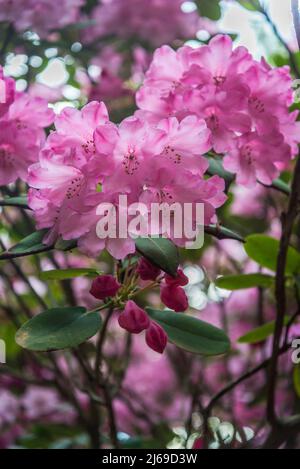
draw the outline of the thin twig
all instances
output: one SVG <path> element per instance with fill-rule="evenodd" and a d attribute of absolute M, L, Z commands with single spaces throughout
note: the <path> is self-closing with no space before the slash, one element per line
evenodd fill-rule
<path fill-rule="evenodd" d="M 211 400 L 205 410 L 205 414 L 209 416 L 210 413 L 215 404 L 223 397 L 238 386 L 240 384 L 252 377 L 260 371 L 267 368 L 271 361 L 272 357 L 270 357 L 262 362 L 258 365 L 230 383 L 215 395 Z M 279 350 L 279 355 L 286 353 L 290 348 L 292 344 L 287 344 Z"/>
<path fill-rule="evenodd" d="M 293 181 L 291 195 L 287 212 L 282 214 L 282 233 L 277 263 L 277 268 L 275 286 L 276 307 L 277 313 L 274 336 L 273 338 L 272 357 L 269 370 L 268 394 L 267 409 L 267 417 L 270 424 L 274 425 L 278 422 L 275 409 L 275 395 L 277 379 L 277 369 L 280 346 L 282 334 L 284 326 L 284 319 L 286 312 L 286 298 L 285 273 L 288 251 L 294 223 L 298 214 L 300 199 L 300 158 L 298 158 L 296 165 Z"/>
<path fill-rule="evenodd" d="M 261 12 L 271 27 L 276 37 L 288 53 L 292 69 L 297 77 L 300 77 L 300 71 L 293 52 L 290 48 L 286 41 L 284 40 L 279 31 L 277 27 L 271 18 L 268 12 L 265 8 L 261 7 Z M 294 3 L 298 3 L 298 1 L 292 0 L 292 4 Z"/>

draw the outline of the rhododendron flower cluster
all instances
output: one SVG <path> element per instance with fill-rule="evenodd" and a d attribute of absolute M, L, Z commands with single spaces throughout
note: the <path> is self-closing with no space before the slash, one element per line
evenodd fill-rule
<path fill-rule="evenodd" d="M 105 0 L 92 11 L 92 18 L 96 24 L 86 32 L 84 36 L 86 41 L 90 42 L 100 37 L 116 34 L 120 37 L 127 38 L 137 37 L 147 41 L 151 44 L 160 45 L 166 42 L 171 42 L 178 38 L 189 38 L 194 37 L 201 24 L 197 12 L 184 13 L 181 8 L 184 0 L 148 0 L 145 2 L 138 0 Z"/>
<path fill-rule="evenodd" d="M 41 98 L 33 98 L 25 93 L 14 93 L 13 81 L 5 79 L 6 87 L 9 94 L 9 98 L 6 104 L 0 119 L 0 185 L 5 185 L 14 182 L 19 178 L 23 180 L 27 181 L 28 171 L 29 166 L 37 161 L 41 147 L 45 143 L 46 135 L 44 129 L 52 124 L 54 116 L 53 111 L 49 109 L 46 101 Z"/>
<path fill-rule="evenodd" d="M 167 46 L 163 46 L 155 52 L 153 61 L 146 75 L 144 85 L 137 94 L 137 103 L 141 111 L 137 113 L 154 122 L 164 118 L 176 116 L 180 121 L 192 115 L 205 120 L 212 134 L 212 144 L 215 152 L 224 155 L 224 167 L 237 175 L 237 182 L 247 186 L 253 186 L 257 180 L 268 185 L 277 177 L 282 169 L 286 168 L 290 160 L 297 152 L 297 143 L 300 139 L 300 124 L 296 122 L 298 111 L 289 113 L 289 108 L 293 102 L 292 89 L 292 81 L 288 67 L 272 68 L 263 60 L 259 62 L 253 59 L 245 47 L 233 49 L 231 37 L 219 34 L 206 46 L 195 49 L 185 46 L 176 51 Z"/>
<path fill-rule="evenodd" d="M 96 213 L 97 207 L 101 202 L 114 204 L 117 210 L 123 210 L 119 205 L 119 195 L 127 195 L 129 203 L 143 203 L 150 209 L 152 203 L 204 203 L 205 224 L 209 224 L 215 216 L 215 210 L 225 202 L 224 181 L 217 176 L 208 179 L 204 179 L 208 164 L 202 156 L 211 148 L 211 134 L 204 121 L 195 116 L 188 116 L 180 122 L 174 117 L 160 120 L 154 125 L 144 119 L 137 117 L 130 117 L 121 122 L 118 126 L 110 122 L 104 103 L 91 102 L 80 111 L 67 107 L 55 120 L 56 130 L 50 134 L 40 156 L 40 161 L 29 168 L 29 182 L 32 188 L 29 198 L 30 206 L 34 211 L 39 228 L 51 228 L 46 241 L 53 242 L 59 235 L 64 239 L 79 239 L 79 246 L 88 253 L 95 255 L 105 248 L 115 257 L 119 259 L 135 251 L 134 239 L 115 238 L 99 239 L 96 234 L 96 225 L 100 218 Z M 162 234 L 160 225 L 153 228 L 149 227 L 149 234 Z M 174 239 L 177 244 L 181 244 L 184 240 Z"/>
<path fill-rule="evenodd" d="M 45 37 L 50 31 L 59 29 L 65 26 L 78 21 L 80 17 L 80 7 L 84 5 L 84 0 L 62 0 L 59 4 L 59 8 L 53 6 L 53 2 L 50 0 L 0 0 L 0 21 L 7 21 L 13 24 L 18 31 L 23 31 L 30 30 L 38 33 L 41 37 Z"/>

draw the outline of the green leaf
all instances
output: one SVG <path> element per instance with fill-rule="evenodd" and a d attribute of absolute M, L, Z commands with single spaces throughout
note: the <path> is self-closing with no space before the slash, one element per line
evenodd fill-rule
<path fill-rule="evenodd" d="M 64 269 L 50 270 L 42 272 L 39 277 L 43 280 L 59 280 L 70 279 L 82 276 L 96 277 L 97 276 L 101 274 L 98 270 L 91 268 L 76 268 L 70 269 L 72 268 L 68 269 Z"/>
<path fill-rule="evenodd" d="M 9 323 L 0 324 L 0 339 L 4 341 L 5 343 L 6 354 L 6 358 L 9 360 L 11 359 L 15 359 L 21 350 L 19 346 L 16 344 L 15 339 L 16 329 L 14 325 L 8 322 Z"/>
<path fill-rule="evenodd" d="M 225 239 L 232 239 L 241 242 L 245 242 L 242 236 L 228 229 L 228 228 L 216 225 L 207 225 L 209 226 L 205 226 L 205 233 L 209 235 L 213 236 L 220 240 Z"/>
<path fill-rule="evenodd" d="M 56 308 L 50 309 L 36 316 L 32 319 L 26 322 L 18 331 L 16 335 L 16 342 L 22 347 L 34 351 L 49 351 L 75 347 L 79 345 L 96 334 L 99 330 L 101 326 L 101 320 L 98 312 L 88 313 L 85 308 L 79 307 L 71 307 L 69 308 Z"/>
<path fill-rule="evenodd" d="M 245 246 L 245 250 L 249 257 L 263 267 L 267 268 L 275 272 L 277 268 L 277 261 L 279 250 L 280 245 L 279 241 L 271 237 L 265 235 L 257 234 L 247 236 Z M 286 274 L 293 275 L 300 271 L 300 254 L 297 250 L 289 246 L 286 267 Z"/>
<path fill-rule="evenodd" d="M 0 260 L 30 255 L 48 251 L 54 247 L 43 244 L 43 240 L 48 230 L 43 230 L 37 231 L 26 237 L 17 244 L 8 250 L 0 254 Z"/>
<path fill-rule="evenodd" d="M 221 13 L 220 0 L 197 0 L 196 3 L 201 16 L 204 16 L 212 20 L 216 21 L 220 19 L 221 17 Z"/>
<path fill-rule="evenodd" d="M 25 196 L 18 196 L 20 197 L 15 197 L 5 198 L 2 200 L 0 200 L 0 206 L 9 206 L 22 208 L 27 209 L 29 209 L 28 204 L 27 197 Z"/>
<path fill-rule="evenodd" d="M 43 243 L 45 237 L 49 230 L 48 229 L 44 229 L 35 232 L 31 234 L 23 239 L 17 244 L 11 248 L 7 251 L 0 253 L 0 260 L 10 259 L 46 252 L 55 249 L 66 251 L 70 250 L 76 247 L 78 241 L 74 240 L 58 240 L 55 245 L 47 245 Z"/>
<path fill-rule="evenodd" d="M 161 311 L 147 308 L 147 311 L 152 319 L 161 325 L 167 334 L 170 341 L 179 347 L 189 352 L 209 356 L 224 354 L 230 350 L 230 343 L 229 339 L 223 331 L 207 323 L 188 315 L 180 313 L 176 313 L 171 311 Z"/>
<path fill-rule="evenodd" d="M 165 272 L 175 277 L 179 264 L 179 256 L 178 251 L 175 245 L 169 240 L 165 238 L 161 237 L 155 237 L 151 238 L 150 237 L 146 238 L 139 238 L 135 240 L 136 247 L 137 251 L 155 265 Z"/>
<path fill-rule="evenodd" d="M 217 287 L 224 289 L 231 290 L 231 291 L 251 288 L 256 287 L 267 288 L 271 286 L 274 282 L 274 277 L 267 275 L 257 273 L 255 274 L 237 275 L 233 275 L 221 277 L 217 279 L 215 283 Z"/>
<path fill-rule="evenodd" d="M 248 10 L 253 11 L 261 11 L 261 6 L 259 0 L 238 0 L 238 4 L 239 2 L 242 6 Z"/>
<path fill-rule="evenodd" d="M 208 167 L 207 173 L 212 176 L 217 175 L 224 179 L 228 187 L 235 179 L 235 176 L 231 173 L 225 170 L 223 166 L 222 161 L 216 157 L 208 156 L 207 158 L 209 165 L 209 169 Z"/>
<path fill-rule="evenodd" d="M 294 369 L 293 376 L 294 388 L 297 395 L 300 399 L 300 367 L 298 364 Z"/>
<path fill-rule="evenodd" d="M 76 248 L 77 246 L 77 240 L 64 240 L 60 238 L 56 243 L 54 247 L 55 247 L 55 249 L 63 251 L 68 251 Z"/>
<path fill-rule="evenodd" d="M 280 192 L 281 192 L 287 195 L 290 195 L 291 191 L 291 189 L 289 185 L 287 183 L 280 179 L 277 179 L 273 181 L 271 187 L 272 187 Z"/>
<path fill-rule="evenodd" d="M 269 336 L 273 335 L 275 328 L 275 321 L 272 321 L 252 330 L 238 339 L 238 342 L 241 343 L 253 344 L 265 341 Z M 287 315 L 284 319 L 284 325 L 288 325 L 290 319 Z"/>
<path fill-rule="evenodd" d="M 13 247 L 9 249 L 9 252 L 18 254 L 21 253 L 31 253 L 41 249 L 47 247 L 43 242 L 43 240 L 48 230 L 43 230 L 37 231 L 33 233 L 21 240 L 18 244 Z"/>

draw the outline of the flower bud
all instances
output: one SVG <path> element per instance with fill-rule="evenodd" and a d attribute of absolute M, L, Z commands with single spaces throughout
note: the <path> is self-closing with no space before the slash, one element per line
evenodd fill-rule
<path fill-rule="evenodd" d="M 179 286 L 167 285 L 163 285 L 161 289 L 161 294 L 160 294 L 162 302 L 169 308 L 177 312 L 181 312 L 185 311 L 188 307 L 188 299 L 185 292 L 183 288 Z"/>
<path fill-rule="evenodd" d="M 187 285 L 189 281 L 187 276 L 186 276 L 182 270 L 183 269 L 179 269 L 178 268 L 176 277 L 173 277 L 167 274 L 165 276 L 165 281 L 167 285 L 178 286 L 183 286 Z"/>
<path fill-rule="evenodd" d="M 155 322 L 151 321 L 151 323 L 146 332 L 146 342 L 149 347 L 155 351 L 162 354 L 167 344 L 168 338 L 165 332 L 161 327 L 160 325 Z"/>
<path fill-rule="evenodd" d="M 161 271 L 161 270 L 145 258 L 141 258 L 139 261 L 138 265 L 137 272 L 142 280 L 156 280 Z"/>
<path fill-rule="evenodd" d="M 102 300 L 108 297 L 112 297 L 116 295 L 121 286 L 115 278 L 111 275 L 102 275 L 98 277 L 92 282 L 92 286 L 90 290 L 91 295 L 100 300 Z"/>
<path fill-rule="evenodd" d="M 137 334 L 148 328 L 150 324 L 150 320 L 146 312 L 142 309 L 133 301 L 129 300 L 126 304 L 124 311 L 120 315 L 118 319 L 119 325 L 124 329 L 131 333 Z"/>
<path fill-rule="evenodd" d="M 197 438 L 194 443 L 192 449 L 198 450 L 203 449 L 204 449 L 204 442 L 203 438 Z"/>

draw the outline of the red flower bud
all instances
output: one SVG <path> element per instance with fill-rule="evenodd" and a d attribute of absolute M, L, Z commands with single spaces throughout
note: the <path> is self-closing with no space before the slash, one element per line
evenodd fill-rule
<path fill-rule="evenodd" d="M 203 438 L 197 438 L 194 443 L 192 449 L 204 449 L 204 442 Z"/>
<path fill-rule="evenodd" d="M 179 270 L 178 268 L 176 277 L 173 277 L 167 274 L 165 276 L 165 281 L 167 285 L 178 286 L 183 286 L 187 285 L 189 281 L 188 278 L 180 268 Z"/>
<path fill-rule="evenodd" d="M 183 288 L 179 286 L 167 285 L 163 285 L 161 289 L 161 294 L 160 294 L 162 302 L 169 308 L 177 312 L 181 312 L 185 311 L 188 307 L 188 299 L 185 292 Z"/>
<path fill-rule="evenodd" d="M 157 323 L 152 321 L 146 332 L 146 342 L 149 347 L 155 351 L 162 354 L 167 344 L 168 338 L 164 330 Z"/>
<path fill-rule="evenodd" d="M 148 328 L 150 324 L 150 320 L 146 312 L 142 309 L 133 301 L 129 300 L 126 304 L 124 311 L 120 315 L 118 319 L 119 325 L 121 327 L 129 332 L 137 334 Z"/>
<path fill-rule="evenodd" d="M 90 290 L 91 295 L 100 300 L 102 300 L 108 297 L 114 297 L 117 292 L 121 286 L 115 278 L 111 275 L 102 275 L 98 277 L 92 282 L 92 286 Z"/>
<path fill-rule="evenodd" d="M 161 271 L 160 269 L 151 263 L 151 262 L 144 258 L 140 258 L 138 265 L 137 272 L 142 280 L 156 280 Z"/>

